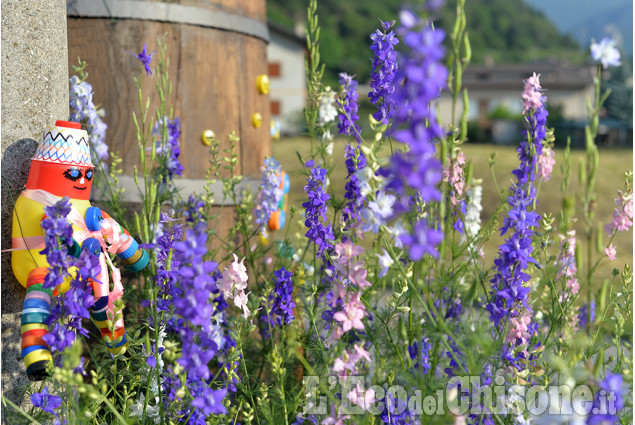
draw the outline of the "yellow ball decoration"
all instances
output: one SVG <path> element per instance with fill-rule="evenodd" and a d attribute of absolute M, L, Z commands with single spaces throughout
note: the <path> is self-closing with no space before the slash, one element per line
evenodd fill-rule
<path fill-rule="evenodd" d="M 207 129 L 202 133 L 201 138 L 201 142 L 205 145 L 210 146 L 214 140 L 215 138 L 215 133 L 211 129 Z"/>
<path fill-rule="evenodd" d="M 259 113 L 253 113 L 251 119 L 252 117 L 252 125 L 256 128 L 260 128 L 263 122 L 263 118 L 261 114 Z"/>
<path fill-rule="evenodd" d="M 270 80 L 268 76 L 269 75 L 264 74 L 263 75 L 259 75 L 257 78 L 257 83 L 256 81 L 258 92 L 261 94 L 268 94 L 270 91 Z"/>

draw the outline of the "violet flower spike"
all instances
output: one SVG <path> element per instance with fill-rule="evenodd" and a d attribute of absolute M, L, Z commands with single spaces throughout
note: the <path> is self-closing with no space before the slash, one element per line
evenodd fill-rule
<path fill-rule="evenodd" d="M 165 115 L 162 120 L 156 122 L 152 133 L 157 137 L 156 146 L 156 154 L 160 160 L 159 173 L 162 177 L 164 182 L 173 179 L 174 175 L 181 175 L 185 167 L 179 162 L 180 150 L 180 144 L 179 140 L 181 133 L 181 126 L 179 117 L 171 120 Z M 163 140 L 163 129 L 167 128 L 167 140 Z"/>
<path fill-rule="evenodd" d="M 156 53 L 156 50 L 148 54 L 147 52 L 147 48 L 146 43 L 144 43 L 144 47 L 141 53 L 135 54 L 131 52 L 128 53 L 130 53 L 137 58 L 144 67 L 147 76 L 153 75 L 152 74 L 152 70 L 151 72 L 150 64 L 152 60 L 152 56 Z"/>
<path fill-rule="evenodd" d="M 105 141 L 106 137 L 106 131 L 108 127 L 101 118 L 103 114 L 103 109 L 97 110 L 93 100 L 93 94 L 92 87 L 87 81 L 80 81 L 79 77 L 75 75 L 70 78 L 69 106 L 71 111 L 70 121 L 77 122 L 82 122 L 86 124 L 86 128 L 90 138 L 91 146 L 97 157 L 104 167 L 108 165 L 104 162 L 109 159 L 109 148 Z"/>
<path fill-rule="evenodd" d="M 348 201 L 343 210 L 343 219 L 346 224 L 350 225 L 358 221 L 361 217 L 361 211 L 365 198 L 361 193 L 359 180 L 356 173 L 367 166 L 367 160 L 358 143 L 356 147 L 348 144 L 345 148 L 345 164 L 348 172 L 347 179 L 345 186 L 345 197 Z"/>
<path fill-rule="evenodd" d="M 36 393 L 32 394 L 30 398 L 32 403 L 34 407 L 40 408 L 44 411 L 51 414 L 56 415 L 58 414 L 54 410 L 59 408 L 62 404 L 62 400 L 60 397 L 53 395 L 49 393 L 48 388 L 44 387 L 40 393 Z"/>
<path fill-rule="evenodd" d="M 312 169 L 306 185 L 304 189 L 308 196 L 309 200 L 301 205 L 306 208 L 306 215 L 305 226 L 309 229 L 305 235 L 311 241 L 315 243 L 317 248 L 316 257 L 321 256 L 325 250 L 331 250 L 334 238 L 332 226 L 327 216 L 328 202 L 331 196 L 326 193 L 326 180 L 328 171 L 318 166 Z"/>
<path fill-rule="evenodd" d="M 396 21 L 384 22 L 380 20 L 381 24 L 382 30 L 377 30 L 370 36 L 372 43 L 370 47 L 373 52 L 371 80 L 370 85 L 372 90 L 368 95 L 372 104 L 377 105 L 378 111 L 372 114 L 376 120 L 388 125 L 388 119 L 392 117 L 392 113 L 396 106 L 390 96 L 394 92 L 396 84 L 392 84 L 398 70 L 397 53 L 394 47 L 400 42 L 393 31 L 388 32 Z"/>
<path fill-rule="evenodd" d="M 441 194 L 437 187 L 442 178 L 442 169 L 440 161 L 435 157 L 435 141 L 445 136 L 436 118 L 436 112 L 433 104 L 447 84 L 448 71 L 441 62 L 444 55 L 443 41 L 445 34 L 442 30 L 434 28 L 428 23 L 423 23 L 411 12 L 405 10 L 400 13 L 401 26 L 396 30 L 406 47 L 407 53 L 400 57 L 398 72 L 394 80 L 395 90 L 389 97 L 388 101 L 397 106 L 393 113 L 394 122 L 391 130 L 393 139 L 408 146 L 408 152 L 393 155 L 390 164 L 378 172 L 386 178 L 388 183 L 386 188 L 395 191 L 403 204 L 396 210 L 407 211 L 413 206 L 410 200 L 413 193 L 423 201 L 441 201 Z M 410 259 L 417 261 L 425 254 L 438 255 L 436 248 L 442 238 L 441 232 L 431 227 L 423 220 L 412 225 L 412 234 L 400 236 L 400 241 L 409 248 Z"/>
<path fill-rule="evenodd" d="M 264 163 L 264 167 L 261 167 L 262 172 L 260 188 L 257 200 L 257 205 L 254 213 L 256 223 L 260 225 L 261 233 L 263 236 L 267 236 L 267 224 L 272 213 L 278 210 L 278 206 L 284 195 L 281 185 L 282 175 L 282 169 L 280 163 L 272 157 L 266 157 Z"/>
<path fill-rule="evenodd" d="M 501 229 L 501 235 L 509 233 L 509 236 L 499 248 L 499 257 L 494 261 L 496 273 L 493 279 L 489 302 L 486 307 L 495 326 L 500 328 L 505 323 L 523 314 L 532 314 L 528 296 L 531 289 L 526 285 L 532 276 L 524 272 L 531 263 L 538 264 L 532 255 L 532 238 L 540 216 L 533 211 L 536 195 L 536 189 L 533 184 L 537 177 L 538 161 L 543 149 L 543 141 L 546 136 L 546 122 L 548 114 L 544 106 L 547 97 L 541 96 L 540 101 L 535 100 L 541 89 L 537 76 L 534 74 L 525 84 L 523 94 L 528 129 L 523 131 L 525 137 L 517 149 L 520 165 L 513 173 L 517 179 L 511 189 L 512 193 L 508 200 L 510 209 Z M 524 368 L 524 363 L 514 356 L 512 347 L 504 346 L 502 358 L 518 369 Z M 519 339 L 517 345 L 523 345 L 523 340 Z"/>
<path fill-rule="evenodd" d="M 340 95 L 337 101 L 337 105 L 341 112 L 338 116 L 338 133 L 345 135 L 353 135 L 359 144 L 361 141 L 361 128 L 355 123 L 359 119 L 358 112 L 358 95 L 357 91 L 358 83 L 354 80 L 354 76 L 349 75 L 345 73 L 339 73 Z"/>

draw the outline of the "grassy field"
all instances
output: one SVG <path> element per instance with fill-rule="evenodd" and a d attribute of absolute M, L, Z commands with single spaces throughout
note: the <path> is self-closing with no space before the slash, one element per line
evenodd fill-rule
<path fill-rule="evenodd" d="M 462 147 L 467 159 L 473 162 L 474 177 L 483 180 L 483 204 L 482 222 L 488 220 L 500 202 L 489 164 L 490 153 L 496 152 L 495 176 L 501 190 L 508 188 L 512 181 L 512 171 L 518 164 L 515 148 L 491 145 L 473 145 L 467 144 Z M 633 167 L 633 150 L 622 150 L 608 149 L 600 151 L 600 168 L 596 179 L 597 209 L 596 219 L 601 221 L 603 225 L 611 220 L 617 190 L 624 187 L 624 173 Z M 307 157 L 310 151 L 309 139 L 304 138 L 285 138 L 273 142 L 273 155 L 282 165 L 283 169 L 289 171 L 292 183 L 289 204 L 297 206 L 299 211 L 303 210 L 301 205 L 307 198 L 303 191 L 306 182 L 304 177 L 293 170 L 298 170 L 300 165 L 297 154 Z M 563 150 L 556 150 L 557 163 L 551 180 L 541 185 L 538 200 L 538 209 L 540 213 L 550 212 L 556 218 L 561 208 L 562 201 L 561 183 L 564 176 L 559 167 L 563 160 Z M 622 268 L 626 261 L 632 264 L 633 252 L 633 231 L 618 234 L 613 242 L 617 249 L 618 255 L 616 261 L 603 260 L 596 275 L 600 281 L 610 277 L 610 272 L 614 267 Z M 336 140 L 333 156 L 336 166 L 330 176 L 331 182 L 337 196 L 343 197 L 346 172 L 344 161 L 345 140 Z M 578 167 L 579 159 L 584 157 L 584 151 L 573 151 L 569 192 L 577 194 L 581 190 L 578 177 Z M 502 240 L 496 232 L 485 246 L 485 263 L 491 265 Z M 289 235 L 306 232 L 298 214 L 290 225 Z M 576 224 L 578 243 L 584 245 L 584 227 L 581 218 Z M 578 202 L 576 206 L 576 216 L 581 216 L 581 206 Z"/>

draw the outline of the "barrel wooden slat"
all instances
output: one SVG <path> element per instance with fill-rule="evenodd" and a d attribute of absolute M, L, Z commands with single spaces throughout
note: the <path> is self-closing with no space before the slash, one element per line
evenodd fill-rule
<path fill-rule="evenodd" d="M 132 115 L 133 109 L 139 117 L 137 90 L 132 79 L 132 73 L 139 71 L 139 61 L 130 53 L 141 51 L 137 40 L 149 40 L 149 49 L 156 48 L 156 35 L 168 32 L 168 54 L 171 58 L 171 66 L 169 71 L 172 76 L 178 75 L 180 35 L 170 24 L 155 22 L 147 22 L 139 26 L 136 21 L 112 21 L 101 19 L 80 19 L 68 18 L 69 42 L 69 60 L 71 65 L 76 65 L 78 57 L 87 62 L 88 80 L 93 87 L 94 94 L 93 101 L 105 109 L 104 120 L 108 126 L 106 139 L 111 151 L 118 151 L 123 160 L 122 165 L 125 174 L 132 175 L 133 167 L 139 163 L 139 151 L 136 139 L 136 131 Z M 143 79 L 144 97 L 150 95 L 152 105 L 158 105 L 158 99 L 154 92 L 155 78 Z"/>
<path fill-rule="evenodd" d="M 258 93 L 256 87 L 256 76 L 267 73 L 266 42 L 259 38 L 236 32 L 180 23 L 170 23 L 132 19 L 83 18 L 68 16 L 69 62 L 75 65 L 78 56 L 88 62 L 89 82 L 93 85 L 95 102 L 101 104 L 106 113 L 104 120 L 108 125 L 107 141 L 112 151 L 120 151 L 124 173 L 131 176 L 139 158 L 134 125 L 131 113 L 138 108 L 136 90 L 130 74 L 138 71 L 139 63 L 129 52 L 139 52 L 145 41 L 151 51 L 157 48 L 156 38 L 167 32 L 168 52 L 171 63 L 169 71 L 173 86 L 174 115 L 182 120 L 181 161 L 185 167 L 184 176 L 191 179 L 203 179 L 209 163 L 209 149 L 200 142 L 201 133 L 206 129 L 212 129 L 220 140 L 222 149 L 228 147 L 227 135 L 234 130 L 241 140 L 237 150 L 239 161 L 237 170 L 248 176 L 258 176 L 265 156 L 271 153 L 269 130 L 269 97 Z M 171 3 L 239 14 L 254 19 L 265 20 L 265 1 L 243 0 L 235 1 L 179 0 Z M 263 125 L 258 130 L 251 126 L 251 116 L 255 111 L 263 115 Z M 152 93 L 156 78 L 144 78 L 144 94 Z M 157 105 L 158 99 L 153 94 L 150 104 Z"/>
<path fill-rule="evenodd" d="M 241 160 L 243 167 L 243 172 L 249 176 L 263 165 L 263 157 L 271 155 L 271 146 L 269 133 L 270 111 L 269 97 L 258 93 L 256 89 L 256 79 L 258 75 L 267 73 L 266 50 L 262 48 L 261 40 L 249 37 L 243 37 L 243 45 L 240 53 L 245 67 L 241 69 L 243 80 L 249 85 L 240 92 L 242 104 L 251 106 L 241 110 L 241 134 L 248 140 L 252 140 L 247 149 L 243 149 Z M 262 115 L 263 121 L 261 128 L 254 128 L 251 120 L 252 114 L 257 112 Z"/>
<path fill-rule="evenodd" d="M 182 30 L 181 47 L 182 66 L 180 66 L 177 89 L 179 94 L 178 110 L 182 118 L 183 126 L 182 140 L 188 141 L 187 148 L 181 150 L 181 159 L 189 178 L 204 178 L 205 174 L 201 164 L 202 157 L 209 160 L 209 147 L 200 143 L 200 136 L 205 129 L 212 129 L 221 142 L 221 148 L 229 147 L 227 135 L 233 131 L 240 135 L 242 131 L 240 120 L 241 104 L 240 100 L 241 82 L 235 71 L 241 68 L 239 49 L 243 36 L 238 34 L 193 27 Z M 241 145 L 250 141 L 245 138 L 237 148 L 239 159 L 242 150 Z M 182 64 L 197 64 L 207 64 L 198 66 L 185 66 Z M 237 172 L 243 172 L 242 167 L 239 163 Z M 194 176 L 189 170 L 197 170 Z M 222 80 L 219 76 L 225 76 Z"/>

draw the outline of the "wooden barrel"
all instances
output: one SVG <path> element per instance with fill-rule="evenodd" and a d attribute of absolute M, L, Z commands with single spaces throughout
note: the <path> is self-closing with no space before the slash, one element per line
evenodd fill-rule
<path fill-rule="evenodd" d="M 227 135 L 233 131 L 240 137 L 238 172 L 249 177 L 258 177 L 264 157 L 271 154 L 271 141 L 269 133 L 270 107 L 268 94 L 258 93 L 257 76 L 267 73 L 266 47 L 268 40 L 265 0 L 173 0 L 169 2 L 134 0 L 67 0 L 69 65 L 76 65 L 78 57 L 87 62 L 88 80 L 94 88 L 94 102 L 105 109 L 104 121 L 108 124 L 107 141 L 111 151 L 118 151 L 122 157 L 124 174 L 131 175 L 140 158 L 132 112 L 138 109 L 137 91 L 131 76 L 139 71 L 139 62 L 130 52 L 139 53 L 146 42 L 149 52 L 157 49 L 157 38 L 166 33 L 170 63 L 169 72 L 173 87 L 174 116 L 180 118 L 182 126 L 180 160 L 185 168 L 183 178 L 203 179 L 210 160 L 209 147 L 201 143 L 201 135 L 207 129 L 213 130 L 221 143 L 221 149 L 228 147 Z M 154 92 L 155 78 L 143 76 L 144 93 Z M 263 123 L 258 129 L 252 125 L 253 113 L 261 113 Z M 150 100 L 155 107 L 158 103 L 157 96 L 153 95 Z M 153 64 L 158 60 L 155 54 Z"/>

